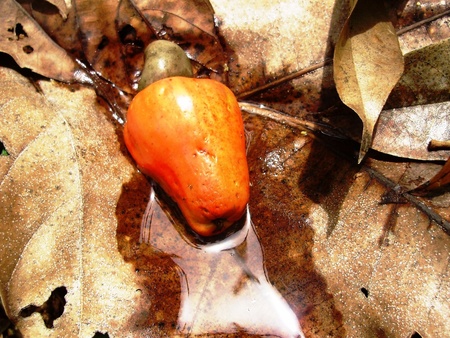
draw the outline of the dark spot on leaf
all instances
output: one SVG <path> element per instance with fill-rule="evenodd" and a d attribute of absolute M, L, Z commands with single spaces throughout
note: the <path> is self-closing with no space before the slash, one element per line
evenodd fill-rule
<path fill-rule="evenodd" d="M 97 51 L 98 49 L 99 51 L 104 49 L 109 43 L 109 41 L 108 37 L 104 36 L 103 35 L 102 39 L 97 47 Z"/>
<path fill-rule="evenodd" d="M 143 41 L 137 37 L 137 33 L 134 27 L 129 24 L 124 25 L 119 31 L 119 38 L 122 44 L 125 45 L 125 54 L 133 56 L 139 53 L 143 50 L 145 46 Z"/>
<path fill-rule="evenodd" d="M 114 61 L 111 61 L 111 59 L 106 59 L 104 62 L 105 67 L 109 68 L 113 66 L 115 63 Z"/>
<path fill-rule="evenodd" d="M 109 334 L 106 332 L 107 333 L 103 333 L 96 331 L 93 337 L 94 338 L 109 338 Z"/>
<path fill-rule="evenodd" d="M 28 37 L 28 35 L 25 31 L 22 25 L 23 24 L 18 23 L 13 27 L 8 29 L 9 32 L 14 32 L 18 40 L 19 39 L 24 38 L 24 37 Z"/>
<path fill-rule="evenodd" d="M 205 50 L 205 46 L 199 43 L 196 43 L 194 47 L 197 51 L 201 53 L 202 52 Z"/>
<path fill-rule="evenodd" d="M 133 26 L 129 25 L 131 24 L 126 24 L 125 26 L 120 29 L 119 34 L 120 42 L 121 40 L 122 44 L 131 43 L 136 40 L 136 31 Z"/>
<path fill-rule="evenodd" d="M 23 51 L 27 54 L 30 54 L 34 51 L 33 47 L 29 46 L 31 45 L 27 45 L 23 47 Z"/>
<path fill-rule="evenodd" d="M 57 288 L 53 290 L 50 296 L 47 301 L 42 304 L 41 306 L 37 306 L 32 304 L 24 308 L 19 312 L 19 316 L 23 317 L 27 317 L 31 316 L 34 312 L 40 313 L 45 324 L 46 328 L 53 328 L 53 322 L 63 314 L 66 301 L 64 297 L 67 293 L 67 288 L 63 286 Z"/>
<path fill-rule="evenodd" d="M 9 154 L 9 153 L 3 143 L 3 142 L 0 141 L 0 156 L 8 156 Z"/>
<path fill-rule="evenodd" d="M 366 298 L 368 298 L 369 294 L 369 293 L 368 289 L 367 289 L 363 287 L 363 288 L 360 289 L 362 293 L 363 293 Z"/>
<path fill-rule="evenodd" d="M 422 337 L 418 332 L 414 332 L 411 336 L 411 338 L 422 338 Z"/>
<path fill-rule="evenodd" d="M 389 204 L 403 204 L 407 203 L 407 201 L 403 196 L 401 191 L 397 191 L 392 189 L 386 192 L 381 198 L 380 205 Z"/>

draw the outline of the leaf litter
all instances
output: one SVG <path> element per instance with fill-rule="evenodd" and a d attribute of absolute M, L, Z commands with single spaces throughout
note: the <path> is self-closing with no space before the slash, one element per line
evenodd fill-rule
<path fill-rule="evenodd" d="M 250 209 L 265 257 L 268 279 L 282 295 L 299 319 L 306 336 L 323 336 L 331 331 L 337 336 L 344 336 L 349 333 L 356 336 L 369 336 L 384 334 L 398 336 L 417 334 L 439 335 L 446 311 L 446 300 L 440 296 L 448 290 L 448 258 L 441 255 L 446 252 L 447 237 L 413 206 L 406 202 L 378 205 L 388 185 L 369 172 L 363 172 L 323 148 L 319 139 L 310 140 L 308 131 L 298 132 L 294 129 L 260 118 L 247 117 L 246 124 L 250 134 L 249 158 L 254 179 Z M 109 247 L 118 245 L 123 258 L 103 249 L 106 243 L 98 243 L 96 233 L 90 224 L 101 227 L 100 223 L 92 220 L 93 214 L 104 215 L 106 203 L 88 196 L 96 196 L 97 184 L 83 183 L 83 221 L 88 235 L 82 246 L 86 248 L 80 255 L 89 263 L 91 253 L 104 260 L 114 256 L 114 260 L 105 266 L 117 267 L 125 257 L 142 271 L 146 269 L 155 272 L 137 278 L 128 267 L 120 275 L 127 280 L 129 297 L 135 297 L 136 310 L 118 327 L 113 327 L 109 322 L 116 310 L 109 310 L 110 316 L 81 328 L 82 332 L 108 332 L 113 335 L 133 323 L 143 324 L 133 333 L 138 335 L 143 332 L 164 333 L 177 321 L 178 307 L 168 311 L 169 304 L 175 304 L 179 293 L 180 271 L 172 260 L 166 280 L 157 280 L 162 270 L 160 253 L 150 255 L 153 265 L 141 262 L 146 256 L 134 255 L 146 248 L 130 235 L 139 227 L 140 217 L 139 213 L 127 220 L 128 228 L 121 228 L 124 234 L 111 241 L 111 225 L 108 238 Z M 86 295 L 95 290 L 104 290 L 100 301 L 102 305 L 111 303 L 127 304 L 127 297 L 121 298 L 117 293 L 104 299 L 105 290 L 123 290 L 121 282 L 114 284 L 113 278 L 102 287 L 98 282 L 99 276 L 90 274 L 88 263 L 84 265 Z M 104 155 L 87 156 L 79 145 L 80 165 L 90 164 L 89 168 L 98 167 L 98 159 L 105 159 Z M 86 318 L 96 318 L 95 313 L 104 313 L 104 308 L 88 297 L 82 301 L 92 303 L 92 313 L 83 313 Z M 432 309 L 413 313 L 407 303 L 412 299 L 418 299 L 414 304 L 418 309 L 432 300 Z M 71 328 L 63 321 L 74 316 L 69 311 L 55 322 L 57 330 Z M 120 163 L 126 163 L 121 181 L 130 179 L 132 170 L 127 160 L 120 159 Z M 117 168 L 110 159 L 103 175 L 114 178 L 117 190 L 117 169 L 109 176 L 109 167 Z M 27 300 L 24 304 L 43 304 L 50 292 L 42 292 L 39 299 Z M 68 309 L 74 306 L 74 289 L 68 288 Z M 135 43 L 133 30 L 125 30 L 126 41 L 131 45 Z M 154 285 L 165 285 L 167 292 L 160 291 L 159 298 L 155 298 Z M 400 182 L 404 171 L 390 174 L 393 182 Z M 9 167 L 16 162 L 12 151 L 4 163 Z M 416 266 L 420 267 L 414 284 L 408 283 Z M 37 320 L 32 328 L 20 328 L 44 333 Z M 160 307 L 149 307 L 156 313 L 150 314 L 148 304 L 158 299 Z M 148 197 L 137 202 L 141 215 Z M 71 119 L 71 131 L 80 128 L 80 124 Z M 53 96 L 57 91 L 46 91 L 46 96 L 54 102 Z M 253 72 L 254 79 L 264 78 L 264 73 Z M 230 32 L 226 19 L 222 27 L 224 32 Z M 119 86 L 133 81 L 128 78 L 120 80 Z M 396 261 L 399 267 L 379 263 Z M 46 238 L 41 230 L 34 237 Z M 24 254 L 23 262 L 34 261 Z M 440 266 L 433 257 L 442 257 Z M 83 169 L 82 181 L 89 177 Z M 394 278 L 389 282 L 383 281 L 388 275 Z M 6 149 L 10 149 L 13 143 L 5 142 Z M 121 1 L 122 9 L 131 8 Z M 134 20 L 130 27 L 140 27 Z M 174 302 L 165 305 L 164 300 L 170 299 Z M 94 69 L 102 64 L 93 62 Z M 127 257 L 123 248 L 130 250 Z M 130 63 L 138 62 L 135 56 Z M 130 69 L 140 69 L 138 64 Z M 410 243 L 422 243 L 418 247 Z M 435 248 L 427 243 L 436 243 Z M 53 289 L 62 284 L 55 283 Z M 101 144 L 94 140 L 93 145 Z"/>

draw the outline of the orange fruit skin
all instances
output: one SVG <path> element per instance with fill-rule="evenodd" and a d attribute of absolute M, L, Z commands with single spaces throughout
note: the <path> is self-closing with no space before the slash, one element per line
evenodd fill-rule
<path fill-rule="evenodd" d="M 155 82 L 137 94 L 132 101 L 127 114 L 127 121 L 124 128 L 124 139 L 128 149 L 141 171 L 154 179 L 177 204 L 191 228 L 197 233 L 203 236 L 210 236 L 221 232 L 241 218 L 245 211 L 249 198 L 249 176 L 246 151 L 244 127 L 240 109 L 234 95 L 228 87 L 214 80 L 179 77 L 170 77 Z"/>

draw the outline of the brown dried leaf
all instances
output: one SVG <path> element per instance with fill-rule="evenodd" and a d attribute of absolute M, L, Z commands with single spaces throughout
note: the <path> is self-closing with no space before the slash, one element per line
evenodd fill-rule
<path fill-rule="evenodd" d="M 69 52 L 73 57 L 89 64 L 96 73 L 120 89 L 129 93 L 135 93 L 143 64 L 143 52 L 146 45 L 157 38 L 170 39 L 180 44 L 186 51 L 191 59 L 217 73 L 221 73 L 227 61 L 227 57 L 217 35 L 213 9 L 207 0 L 197 0 L 178 2 L 156 1 L 137 1 L 133 3 L 129 0 L 96 2 L 88 0 L 75 0 L 68 9 L 63 1 L 57 1 L 52 4 L 44 1 L 31 4 L 24 2 L 23 7 L 12 0 L 2 3 L 11 20 L 28 20 L 35 26 L 32 38 L 43 45 L 58 48 L 54 41 Z M 19 42 L 13 43 L 0 43 L 1 50 L 12 55 L 21 66 L 32 67 L 19 58 L 23 48 L 30 53 L 29 46 L 15 37 L 12 30 L 9 35 Z M 54 79 L 68 80 L 58 73 L 59 67 L 45 65 L 47 69 L 32 68 L 35 72 Z M 74 61 L 61 52 L 59 54 L 55 52 L 48 54 L 60 58 L 59 63 L 55 62 L 61 68 L 66 62 L 63 57 L 68 58 L 75 65 Z M 50 56 L 44 54 L 40 65 Z M 12 23 L 4 31 L 15 27 Z M 42 29 L 34 22 L 33 18 L 38 22 Z M 27 35 L 32 30 L 27 27 Z M 85 81 L 78 77 L 79 82 Z M 50 36 L 45 36 L 44 30 Z M 67 14 L 62 16 L 61 11 Z"/>
<path fill-rule="evenodd" d="M 118 3 L 114 1 L 94 2 L 87 0 L 77 0 L 75 4 L 79 26 L 82 36 L 83 49 L 86 57 L 91 66 L 103 77 L 131 94 L 136 90 L 141 70 L 143 66 L 143 52 L 146 45 L 157 38 L 169 39 L 178 43 L 184 48 L 191 59 L 215 71 L 220 72 L 226 60 L 221 44 L 217 36 L 212 7 L 207 0 L 186 1 L 180 2 L 172 1 L 134 1 L 123 0 Z"/>
<path fill-rule="evenodd" d="M 20 67 L 29 69 L 44 76 L 66 82 L 70 82 L 75 80 L 74 73 L 78 68 L 74 60 L 68 55 L 66 51 L 53 42 L 33 19 L 24 10 L 16 1 L 11 0 L 0 1 L 0 10 L 4 18 L 0 35 L 0 51 L 11 55 Z"/>
<path fill-rule="evenodd" d="M 450 58 L 450 38 L 413 51 L 405 55 L 405 68 L 404 73 L 393 90 L 386 104 L 389 107 L 404 107 L 450 101 L 450 64 L 448 61 Z"/>
<path fill-rule="evenodd" d="M 67 18 L 64 18 L 61 14 L 59 9 L 46 1 L 33 1 L 32 3 L 26 2 L 21 3 L 23 9 L 27 11 L 30 16 L 34 19 L 53 41 L 68 52 L 74 59 L 83 59 L 83 56 L 81 43 L 78 37 L 78 25 L 73 5 L 66 7 L 67 14 Z"/>
<path fill-rule="evenodd" d="M 424 195 L 432 193 L 437 190 L 441 190 L 450 183 L 450 158 L 437 174 L 428 181 L 413 190 L 413 193 L 419 195 Z"/>
<path fill-rule="evenodd" d="M 64 0 L 48 0 L 48 2 L 52 4 L 58 9 L 61 16 L 63 20 L 66 20 L 69 12 L 69 9 L 67 8 L 66 1 Z"/>
<path fill-rule="evenodd" d="M 117 85 L 124 91 L 132 92 L 132 87 L 133 82 L 129 83 L 129 76 L 136 82 L 136 74 L 128 74 L 126 64 L 124 59 L 120 57 L 122 50 L 122 42 L 119 37 L 119 31 L 115 24 L 115 21 L 120 3 L 109 1 L 94 2 L 87 0 L 76 0 L 74 4 L 79 29 L 82 35 L 82 42 L 84 54 L 89 63 L 99 75 Z M 134 40 L 141 40 L 140 44 L 135 44 L 141 48 L 136 53 L 143 52 L 143 43 L 140 36 L 136 36 L 136 31 L 134 31 Z"/>
<path fill-rule="evenodd" d="M 450 290 L 448 266 L 450 238 L 412 204 L 380 204 L 381 197 L 389 190 L 384 182 L 374 178 L 374 172 L 363 170 L 328 151 L 323 144 L 285 127 L 255 117 L 245 120 L 252 136 L 249 156 L 252 175 L 252 200 L 250 206 L 265 254 L 266 266 L 270 279 L 283 293 L 298 314 L 305 336 L 369 337 L 382 336 L 407 337 L 416 332 L 424 336 L 439 336 L 449 329 L 445 319 L 450 310 L 445 294 Z M 300 299 L 314 299 L 315 306 L 307 309 L 303 308 Z M 397 183 L 403 175 L 392 177 Z M 338 145 L 333 143 L 334 151 Z"/>
<path fill-rule="evenodd" d="M 450 130 L 448 126 L 448 115 L 450 95 L 449 85 L 450 81 L 450 66 L 448 60 L 450 56 L 450 38 L 414 51 L 405 55 L 405 71 L 391 95 L 386 106 L 404 108 L 386 110 L 381 113 L 377 126 L 377 131 L 374 136 L 372 148 L 381 152 L 400 157 L 423 160 L 445 160 L 450 156 L 450 152 L 445 150 L 429 151 L 428 144 L 432 139 L 441 140 L 450 139 Z"/>
<path fill-rule="evenodd" d="M 450 102 L 442 102 L 444 103 L 423 105 L 402 108 L 382 111 L 377 126 L 377 131 L 374 136 L 372 148 L 383 153 L 405 158 L 423 160 L 440 160 L 445 161 L 450 155 L 450 150 L 444 150 L 430 151 L 427 146 L 432 139 L 441 140 L 445 140 L 450 139 L 450 122 L 448 119 L 450 107 Z"/>
<path fill-rule="evenodd" d="M 143 64 L 143 54 L 145 46 L 156 38 L 152 28 L 148 26 L 129 1 L 123 0 L 119 2 L 113 1 L 94 2 L 87 0 L 76 0 L 74 14 L 77 19 L 78 27 L 82 36 L 81 40 L 83 47 L 84 56 L 92 68 L 105 79 L 111 82 L 128 93 L 133 93 L 137 88 L 137 84 Z"/>
<path fill-rule="evenodd" d="M 295 2 L 283 0 L 272 1 L 268 0 L 240 2 L 238 6 L 232 1 L 219 1 L 211 1 L 221 22 L 220 30 L 225 39 L 227 45 L 233 53 L 229 61 L 228 84 L 239 97 L 247 97 L 247 93 L 273 81 L 295 73 L 311 66 L 322 62 L 330 53 L 330 47 L 337 38 L 338 32 L 337 27 L 342 27 L 348 7 L 348 3 L 331 0 L 306 2 Z M 319 106 L 320 89 L 323 84 L 327 88 L 332 82 L 330 70 L 319 67 L 315 72 L 291 81 L 285 82 L 285 86 L 278 86 L 272 91 L 257 92 L 264 97 L 253 95 L 250 99 L 266 102 L 273 106 L 280 102 L 280 96 L 290 101 L 293 105 L 298 102 L 299 104 L 283 111 L 290 114 L 298 116 L 306 110 L 317 111 Z M 325 20 L 316 20 L 321 17 Z"/>
<path fill-rule="evenodd" d="M 110 122 L 102 113 L 103 109 L 96 102 L 95 92 L 88 89 L 70 90 L 51 83 L 41 82 L 44 95 L 36 93 L 33 86 L 15 72 L 1 67 L 1 102 L 0 137 L 10 155 L 1 159 L 0 212 L 1 224 L 0 283 L 2 300 L 11 318 L 15 320 L 22 334 L 27 337 L 61 336 L 82 337 L 93 336 L 94 332 L 105 328 L 115 336 L 127 321 L 128 311 L 137 295 L 134 281 L 134 273 L 117 252 L 114 209 L 123 181 L 129 178 L 133 169 L 120 152 L 116 134 Z M 52 291 L 63 286 L 67 289 L 66 304 L 63 315 L 54 322 L 54 328 L 50 330 L 45 327 L 41 316 L 35 315 L 25 318 L 19 316 L 19 311 L 29 305 L 41 305 L 46 301 Z"/>
<path fill-rule="evenodd" d="M 403 72 L 403 59 L 396 34 L 393 25 L 389 20 L 382 4 L 367 0 L 360 0 L 356 4 L 341 33 L 334 52 L 334 77 L 338 93 L 343 102 L 357 113 L 363 122 L 363 129 L 359 159 L 361 161 L 370 147 L 376 122 L 381 111 L 389 95 Z"/>

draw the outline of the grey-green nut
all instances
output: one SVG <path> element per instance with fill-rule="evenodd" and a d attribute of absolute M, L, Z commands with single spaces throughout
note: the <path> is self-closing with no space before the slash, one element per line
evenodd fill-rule
<path fill-rule="evenodd" d="M 152 83 L 164 78 L 176 76 L 192 77 L 193 73 L 191 64 L 183 49 L 176 44 L 172 42 L 164 40 L 156 40 L 148 45 L 145 51 L 145 61 L 144 66 L 138 86 L 139 91 L 143 89 Z"/>

